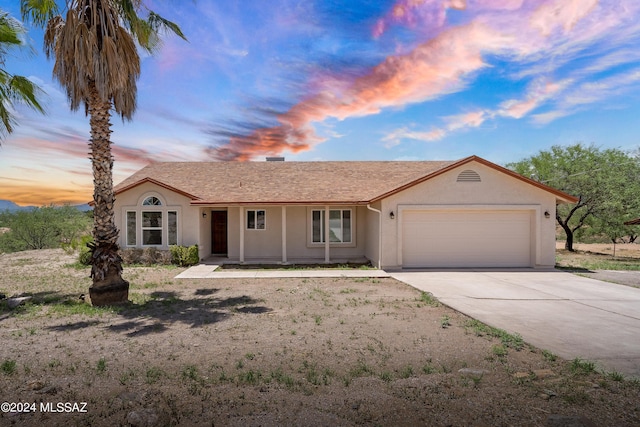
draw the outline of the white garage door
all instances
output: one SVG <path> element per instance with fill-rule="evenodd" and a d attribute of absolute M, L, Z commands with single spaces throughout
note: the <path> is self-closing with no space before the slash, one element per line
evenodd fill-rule
<path fill-rule="evenodd" d="M 513 211 L 503 210 L 497 211 L 475 210 L 419 211 L 408 210 L 403 212 L 402 229 L 402 262 L 405 267 L 531 267 L 531 254 L 530 211 L 523 210 Z"/>

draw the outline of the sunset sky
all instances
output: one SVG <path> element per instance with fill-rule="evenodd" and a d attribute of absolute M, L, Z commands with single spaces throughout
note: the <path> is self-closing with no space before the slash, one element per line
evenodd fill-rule
<path fill-rule="evenodd" d="M 340 0 L 301 0 L 189 1 L 147 0 L 148 7 L 179 24 L 189 41 L 167 36 L 160 52 L 152 57 L 142 55 L 142 74 L 138 84 L 138 108 L 132 122 L 124 123 L 115 115 L 112 138 L 115 160 L 114 183 L 153 161 L 263 160 L 267 155 L 284 155 L 288 161 L 345 160 L 454 160 L 474 154 L 503 165 L 557 144 L 592 143 L 603 148 L 637 149 L 640 144 L 640 0 Z M 63 89 L 51 79 L 53 63 L 42 52 L 42 30 L 27 28 L 30 48 L 8 54 L 5 70 L 28 77 L 44 88 L 45 117 L 22 108 L 16 111 L 20 126 L 0 146 L 0 197 L 24 205 L 88 202 L 92 196 L 92 178 L 88 152 L 89 124 L 83 110 L 71 114 Z M 0 0 L 0 8 L 19 18 L 18 0 Z"/>

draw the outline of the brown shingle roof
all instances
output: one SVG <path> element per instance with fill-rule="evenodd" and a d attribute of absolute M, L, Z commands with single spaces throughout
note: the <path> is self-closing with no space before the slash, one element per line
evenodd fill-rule
<path fill-rule="evenodd" d="M 380 195 L 428 175 L 453 163 L 448 161 L 409 162 L 377 161 L 351 162 L 332 162 L 171 162 L 155 163 L 145 167 L 116 186 L 116 194 L 132 186 L 148 180 L 180 192 L 202 204 L 259 203 L 364 203 Z"/>
<path fill-rule="evenodd" d="M 344 161 L 308 162 L 161 162 L 148 165 L 120 183 L 115 188 L 116 194 L 145 182 L 152 182 L 191 198 L 193 204 L 213 205 L 233 204 L 362 204 L 380 199 L 459 165 L 475 160 L 505 172 L 505 169 L 475 156 L 456 161 Z M 573 197 L 520 176 L 507 170 L 510 175 L 552 192 L 565 201 L 570 201 Z"/>

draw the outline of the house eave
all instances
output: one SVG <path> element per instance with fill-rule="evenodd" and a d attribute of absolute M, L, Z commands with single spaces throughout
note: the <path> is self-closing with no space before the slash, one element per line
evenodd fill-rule
<path fill-rule="evenodd" d="M 481 164 L 508 175 L 519 180 L 548 192 L 556 196 L 556 200 L 560 203 L 577 203 L 579 199 L 575 197 L 541 183 L 525 177 L 508 169 L 488 161 L 480 157 L 473 155 L 455 162 L 438 170 L 388 192 L 378 196 L 371 200 L 371 203 L 376 202 L 398 193 L 426 181 L 448 172 L 458 167 L 474 161 Z"/>
<path fill-rule="evenodd" d="M 145 177 L 145 178 L 123 187 L 118 188 L 114 193 L 116 195 L 129 190 L 145 183 L 150 183 L 154 184 L 171 191 L 184 196 L 192 200 L 192 202 L 200 199 L 199 197 L 179 189 L 149 177 Z"/>
<path fill-rule="evenodd" d="M 247 206 L 364 206 L 369 203 L 366 201 L 345 201 L 341 200 L 321 201 L 219 201 L 193 200 L 190 202 L 190 206 L 211 207 Z"/>

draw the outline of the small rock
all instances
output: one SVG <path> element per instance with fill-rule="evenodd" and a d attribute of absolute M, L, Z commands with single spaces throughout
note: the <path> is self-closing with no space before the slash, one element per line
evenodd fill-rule
<path fill-rule="evenodd" d="M 544 389 L 542 392 L 550 397 L 558 396 L 557 395 L 555 391 L 548 389 Z"/>
<path fill-rule="evenodd" d="M 159 417 L 157 413 L 154 409 L 150 408 L 146 408 L 141 410 L 129 412 L 127 416 L 127 421 L 130 426 L 135 427 L 153 427 L 159 424 Z"/>
<path fill-rule="evenodd" d="M 512 376 L 517 379 L 521 379 L 530 377 L 530 374 L 527 372 L 517 372 Z"/>
<path fill-rule="evenodd" d="M 458 370 L 458 374 L 459 373 L 466 376 L 482 376 L 489 373 L 489 371 L 482 369 L 467 368 L 463 368 Z"/>
<path fill-rule="evenodd" d="M 26 297 L 16 297 L 7 299 L 7 306 L 12 309 L 17 307 L 32 299 L 32 297 L 28 296 Z"/>
<path fill-rule="evenodd" d="M 568 416 L 553 414 L 547 418 L 546 426 L 549 427 L 596 427 L 596 425 L 590 420 L 582 416 Z"/>
<path fill-rule="evenodd" d="M 549 400 L 551 396 L 546 393 L 540 393 L 539 396 L 541 398 L 544 400 Z"/>
<path fill-rule="evenodd" d="M 555 374 L 552 370 L 548 369 L 540 369 L 538 370 L 534 370 L 533 372 L 537 379 L 542 379 L 555 376 Z"/>
<path fill-rule="evenodd" d="M 35 380 L 28 382 L 26 385 L 28 389 L 36 391 L 39 390 L 43 389 L 45 387 L 45 383 L 41 381 L 37 380 Z"/>
<path fill-rule="evenodd" d="M 120 394 L 116 397 L 122 402 L 123 406 L 128 407 L 133 407 L 136 402 L 139 402 L 140 398 L 140 397 L 137 393 L 133 392 L 124 392 Z"/>
<path fill-rule="evenodd" d="M 45 387 L 37 391 L 38 394 L 55 394 L 58 392 L 58 388 L 56 385 L 52 385 L 52 386 Z"/>

